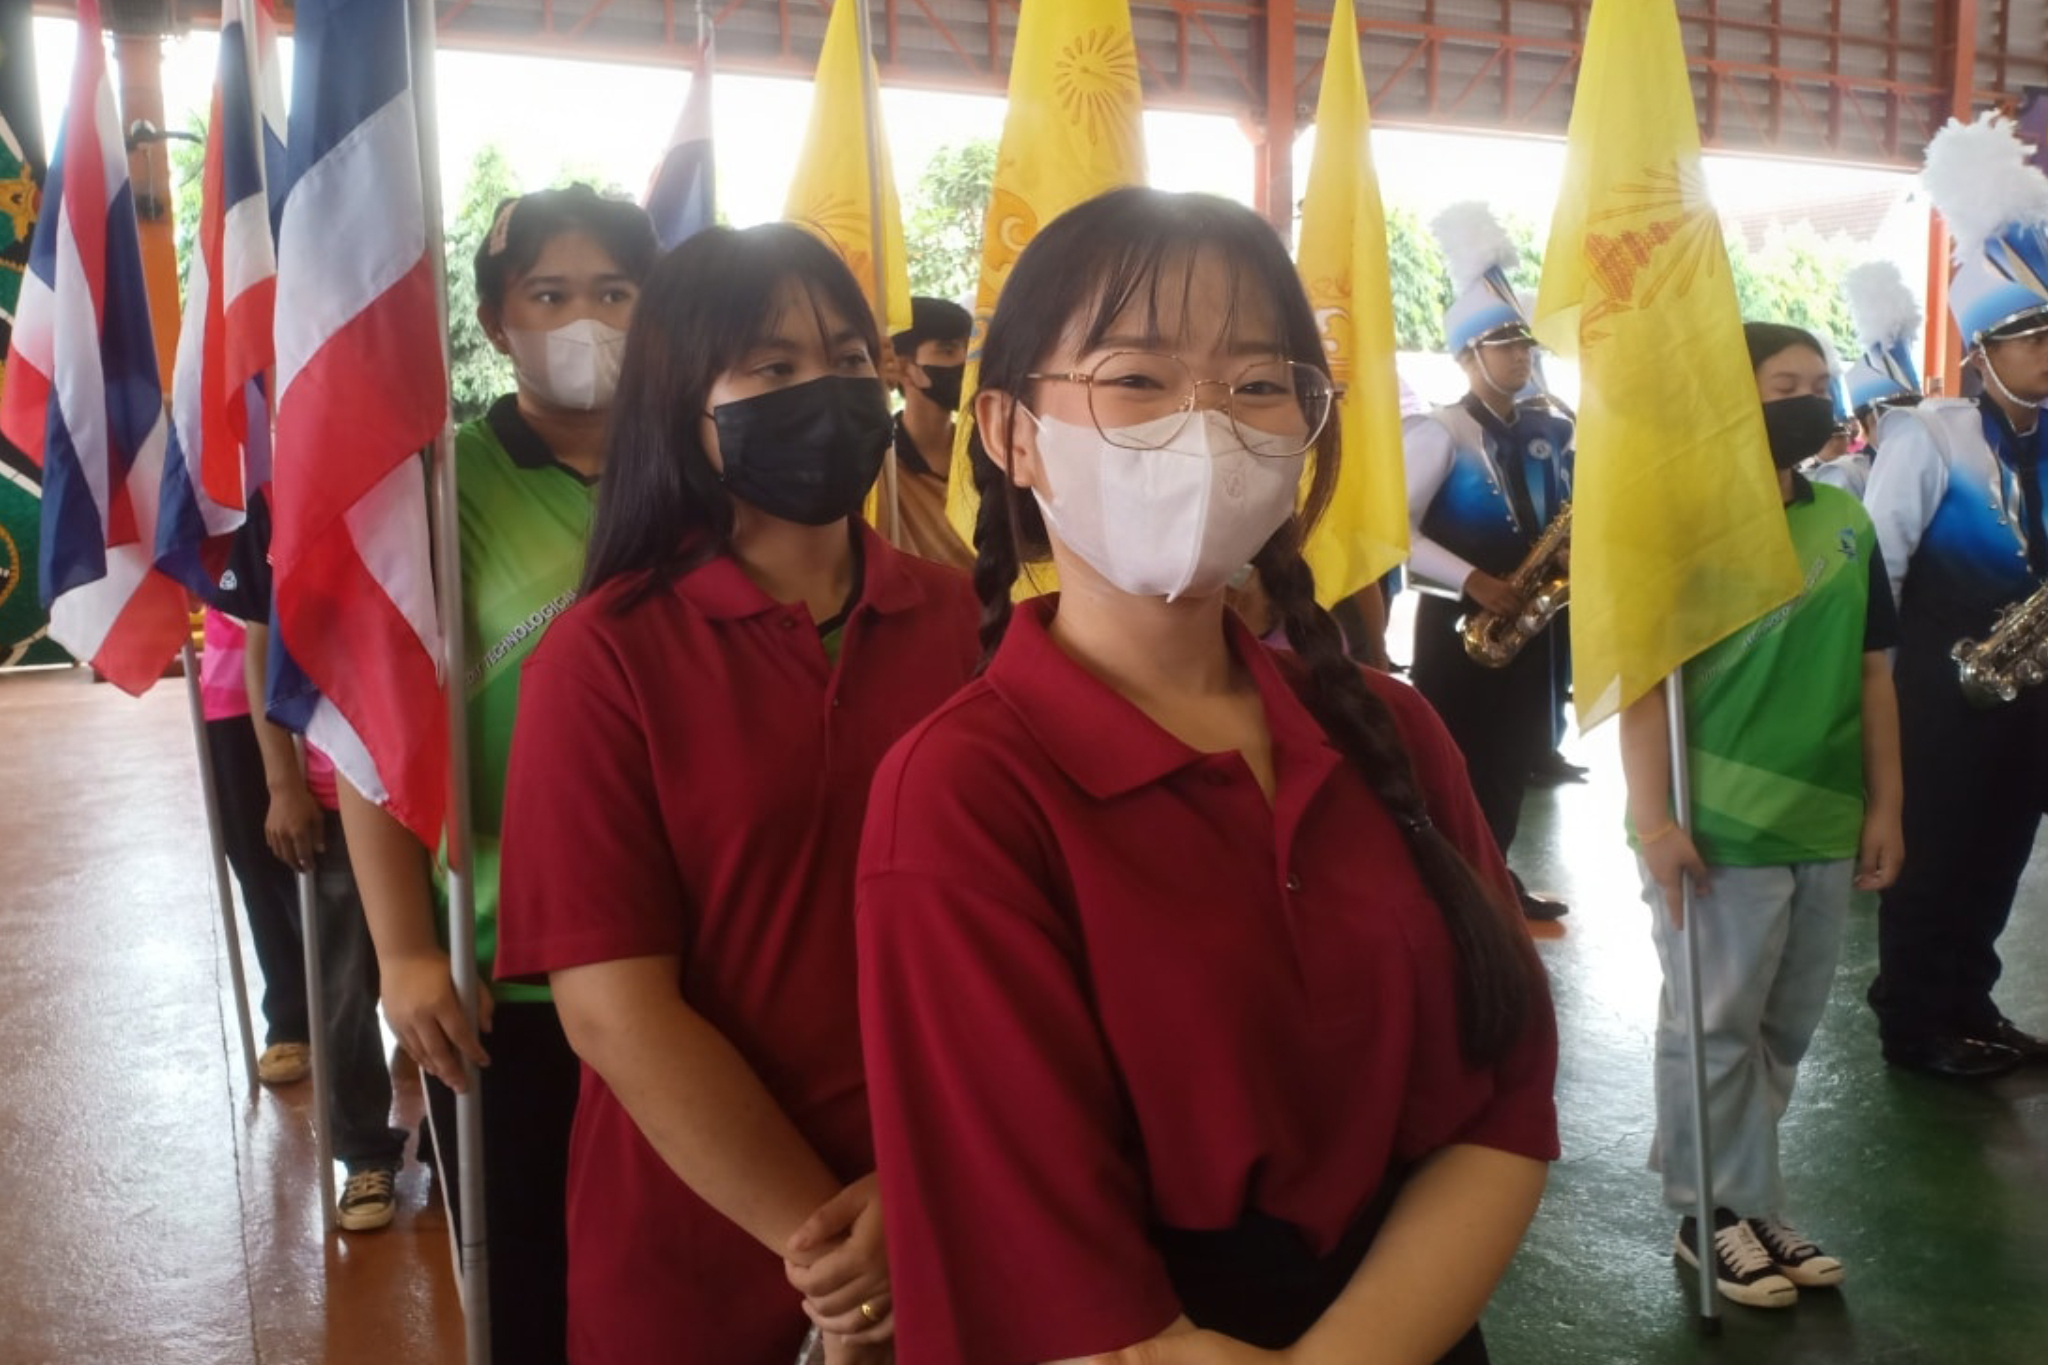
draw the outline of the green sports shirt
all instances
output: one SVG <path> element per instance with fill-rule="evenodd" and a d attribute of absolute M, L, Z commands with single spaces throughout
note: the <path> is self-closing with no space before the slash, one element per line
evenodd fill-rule
<path fill-rule="evenodd" d="M 1862 676 L 1864 655 L 1896 644 L 1896 617 L 1873 525 L 1858 500 L 1841 490 L 1795 478 L 1795 497 L 1785 510 L 1803 580 L 1800 595 L 1698 655 L 1686 665 L 1684 676 L 1695 845 L 1708 865 L 1763 866 L 1852 858 L 1858 855 L 1865 802 L 1862 731 Z"/>
<path fill-rule="evenodd" d="M 477 957 L 487 981 L 495 957 L 502 816 L 510 746 L 518 703 L 521 666 L 552 620 L 576 600 L 598 486 L 559 461 L 519 413 L 514 396 L 499 399 L 484 418 L 466 424 L 457 432 L 456 451 L 466 668 L 465 689 L 473 828 L 472 845 Z M 504 1000 L 548 1000 L 546 986 L 494 982 L 494 995 Z M 437 868 L 437 891 L 444 890 Z"/>

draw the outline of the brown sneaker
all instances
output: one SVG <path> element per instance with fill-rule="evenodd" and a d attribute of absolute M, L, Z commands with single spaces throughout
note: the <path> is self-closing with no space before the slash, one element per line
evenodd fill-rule
<path fill-rule="evenodd" d="M 257 1075 L 260 1082 L 270 1086 L 288 1085 L 304 1079 L 310 1074 L 310 1053 L 307 1043 L 287 1042 L 268 1046 L 257 1060 Z"/>
<path fill-rule="evenodd" d="M 395 1189 L 396 1169 L 388 1166 L 375 1166 L 349 1172 L 337 1202 L 339 1227 L 347 1231 L 371 1231 L 381 1229 L 392 1222 L 395 1211 Z"/>

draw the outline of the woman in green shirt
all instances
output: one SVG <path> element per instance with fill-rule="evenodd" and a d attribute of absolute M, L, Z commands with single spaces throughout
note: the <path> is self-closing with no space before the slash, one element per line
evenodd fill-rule
<path fill-rule="evenodd" d="M 1689 832 L 1671 818 L 1669 730 L 1661 685 L 1624 712 L 1620 727 L 1630 822 L 1664 977 L 1655 1060 L 1657 1123 L 1651 1165 L 1662 1172 L 1666 1206 L 1681 1214 L 1697 1205 L 1681 896 L 1682 878 L 1693 878 L 1697 923 L 1717 1290 L 1730 1300 L 1756 1307 L 1789 1307 L 1801 1290 L 1840 1284 L 1844 1266 L 1787 1223 L 1777 1130 L 1834 979 L 1851 890 L 1879 891 L 1897 878 L 1903 852 L 1897 710 L 1886 653 L 1898 636 L 1889 583 L 1870 518 L 1849 493 L 1810 483 L 1793 470 L 1827 443 L 1834 423 L 1828 363 L 1817 339 L 1795 327 L 1750 322 L 1746 329 L 1770 450 L 1731 450 L 1730 460 L 1773 460 L 1803 581 L 1801 594 L 1688 661 L 1683 674 L 1693 820 Z M 1674 1250 L 1681 1262 L 1697 1264 L 1691 1217 L 1685 1217 Z"/>
<path fill-rule="evenodd" d="M 477 320 L 489 342 L 513 360 L 518 388 L 458 431 L 456 443 L 477 955 L 480 981 L 488 981 L 495 951 L 500 817 L 521 665 L 551 620 L 575 599 L 604 455 L 604 433 L 626 327 L 658 248 L 645 211 L 576 185 L 507 200 L 476 257 Z M 440 866 L 394 819 L 343 785 L 343 814 L 381 971 L 383 1008 L 394 1032 L 425 1073 L 444 1189 L 455 1206 L 454 1091 L 465 1087 L 464 1059 L 490 1065 L 481 1075 L 493 1358 L 498 1362 L 560 1362 L 566 1358 L 564 1210 L 568 1141 L 581 1071 L 544 986 L 481 988 L 480 1020 L 489 1048 L 470 1030 L 452 982 L 444 936 Z"/>

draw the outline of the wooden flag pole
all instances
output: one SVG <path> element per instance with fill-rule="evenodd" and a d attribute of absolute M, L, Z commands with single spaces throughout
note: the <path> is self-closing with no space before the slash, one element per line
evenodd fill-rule
<path fill-rule="evenodd" d="M 222 920 L 223 936 L 237 1014 L 238 1032 L 251 1104 L 260 1091 L 247 985 L 227 861 L 217 783 L 207 738 L 197 656 L 188 637 L 182 646 L 182 663 L 186 680 L 215 881 Z"/>

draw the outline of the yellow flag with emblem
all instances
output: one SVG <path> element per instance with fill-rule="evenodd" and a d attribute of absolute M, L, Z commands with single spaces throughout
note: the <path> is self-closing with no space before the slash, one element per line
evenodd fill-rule
<path fill-rule="evenodd" d="M 839 0 L 833 5 L 816 72 L 810 120 L 786 202 L 784 217 L 809 229 L 837 251 L 850 267 L 873 311 L 883 338 L 911 327 L 911 297 L 901 213 L 879 107 L 870 107 L 869 95 L 880 90 L 871 55 L 860 48 L 858 0 Z M 879 212 L 874 202 L 873 188 L 880 188 Z"/>
<path fill-rule="evenodd" d="M 1407 557 L 1409 530 L 1389 264 L 1384 213 L 1369 141 L 1370 115 L 1352 0 L 1337 0 L 1316 114 L 1316 140 L 1302 210 L 1296 263 L 1317 319 L 1333 377 L 1344 390 L 1336 411 L 1343 451 L 1339 480 L 1328 509 L 1305 548 L 1321 601 L 1329 605 L 1370 585 Z"/>
<path fill-rule="evenodd" d="M 1008 85 L 1008 104 L 984 233 L 982 262 L 973 310 L 974 326 L 963 387 L 963 403 L 970 405 L 976 386 L 981 339 L 1009 271 L 1038 228 L 1069 208 L 1113 188 L 1143 183 L 1145 176 L 1140 75 L 1127 0 L 1064 0 L 1021 5 Z M 963 407 L 949 480 L 947 514 L 954 527 L 971 546 L 977 505 L 966 451 L 972 409 Z"/>
<path fill-rule="evenodd" d="M 1800 585 L 1718 216 L 1707 196 L 1691 87 L 1674 0 L 1594 0 L 1569 129 L 1567 162 L 1539 291 L 1535 327 L 1545 346 L 1580 359 L 1582 391 L 1576 438 L 1571 575 L 1572 652 L 1579 723 L 1587 729 L 1638 699 L 1700 652 L 1795 596 Z"/>

